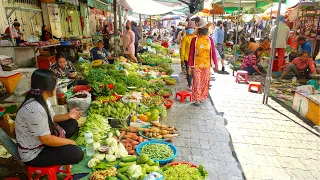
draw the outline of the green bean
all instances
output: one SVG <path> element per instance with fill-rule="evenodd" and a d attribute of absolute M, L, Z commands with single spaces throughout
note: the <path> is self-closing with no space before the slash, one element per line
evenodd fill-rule
<path fill-rule="evenodd" d="M 162 144 L 149 144 L 144 146 L 143 146 L 141 150 L 141 154 L 145 154 L 149 156 L 149 158 L 156 160 L 160 160 L 167 159 L 173 156 L 174 154 L 172 150 L 168 145 Z"/>

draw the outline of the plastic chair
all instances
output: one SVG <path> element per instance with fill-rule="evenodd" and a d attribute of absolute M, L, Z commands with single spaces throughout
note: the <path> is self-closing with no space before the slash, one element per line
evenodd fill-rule
<path fill-rule="evenodd" d="M 192 100 L 191 93 L 187 91 L 180 91 L 176 93 L 175 99 L 177 99 L 178 96 L 180 96 L 180 102 L 183 103 L 186 97 L 189 97 L 191 102 Z"/>
<path fill-rule="evenodd" d="M 248 83 L 248 72 L 246 71 L 237 71 L 236 78 L 235 82 L 237 83 L 242 82 Z M 244 76 L 244 79 L 242 79 L 242 76 Z"/>
<path fill-rule="evenodd" d="M 253 87 L 256 88 L 258 93 L 261 93 L 261 83 L 259 82 L 250 82 L 249 84 L 248 91 L 251 92 Z"/>
<path fill-rule="evenodd" d="M 48 176 L 48 180 L 57 180 L 57 173 L 63 173 L 67 175 L 64 180 L 71 180 L 72 178 L 71 172 L 70 170 L 70 166 L 68 165 L 66 165 L 66 170 L 61 170 L 61 167 L 63 166 L 58 166 L 40 167 L 33 167 L 29 166 L 28 169 L 28 179 L 31 180 L 33 179 L 32 176 L 33 173 L 37 174 L 37 177 L 34 179 L 37 180 L 38 180 L 42 177 L 40 176 L 46 175 Z"/>

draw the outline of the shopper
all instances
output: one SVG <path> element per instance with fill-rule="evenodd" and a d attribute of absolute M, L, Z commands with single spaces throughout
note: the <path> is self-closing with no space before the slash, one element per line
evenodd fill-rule
<path fill-rule="evenodd" d="M 61 52 L 60 52 L 55 55 L 56 60 L 56 63 L 52 64 L 50 68 L 51 71 L 55 73 L 58 78 L 75 78 L 76 76 L 76 70 L 72 62 L 66 60 L 65 54 Z"/>
<path fill-rule="evenodd" d="M 241 67 L 242 70 L 247 71 L 250 75 L 255 73 L 262 74 L 258 66 L 258 64 L 260 60 L 261 55 L 263 52 L 263 48 L 259 47 L 260 48 L 257 48 L 255 52 L 250 54 L 251 55 L 246 56 L 243 61 Z"/>
<path fill-rule="evenodd" d="M 221 58 L 222 70 L 223 71 L 225 71 L 224 62 L 224 51 L 223 47 L 224 39 L 224 31 L 222 29 L 222 21 L 219 20 L 217 23 L 217 27 L 216 25 L 214 32 L 213 33 L 213 37 L 215 44 L 215 46 L 217 50 L 218 51 Z"/>
<path fill-rule="evenodd" d="M 7 27 L 5 31 L 4 36 L 6 38 L 11 38 L 11 35 L 10 32 L 12 28 L 12 32 L 11 32 L 14 39 L 16 40 L 17 44 L 22 43 L 23 41 L 22 39 L 23 33 L 21 33 L 20 28 L 20 23 L 16 21 L 15 21 L 12 26 L 13 26 L 10 30 L 10 27 Z"/>
<path fill-rule="evenodd" d="M 135 37 L 135 44 L 134 42 L 135 50 L 135 57 L 138 58 L 138 53 L 137 55 L 138 51 L 138 47 L 139 41 L 141 38 L 139 34 L 139 29 L 138 31 L 137 23 L 134 21 L 131 22 L 132 28 L 133 33 L 134 31 Z"/>
<path fill-rule="evenodd" d="M 189 74 L 188 71 L 188 61 L 190 49 L 190 45 L 192 40 L 196 35 L 192 34 L 194 33 L 195 26 L 195 22 L 193 21 L 189 21 L 187 26 L 186 29 L 186 35 L 182 38 L 181 45 L 181 54 L 180 56 L 182 65 L 183 64 L 185 64 L 185 69 L 187 76 L 188 86 L 189 90 L 191 90 L 192 74 Z"/>
<path fill-rule="evenodd" d="M 252 53 L 256 51 L 256 49 L 258 49 L 260 45 L 258 44 L 260 43 L 256 42 L 254 38 L 250 38 L 250 42 L 248 46 L 248 48 Z"/>
<path fill-rule="evenodd" d="M 131 29 L 131 24 L 129 20 L 126 24 L 126 29 L 123 34 L 123 42 L 124 54 L 128 55 L 131 60 L 136 63 L 137 63 L 137 59 L 134 54 L 135 54 L 135 46 L 134 48 L 135 40 L 135 35 L 133 31 Z"/>
<path fill-rule="evenodd" d="M 45 25 L 43 25 L 42 28 L 41 40 L 44 41 L 48 41 L 50 39 L 54 39 L 52 38 L 56 39 L 60 39 L 52 35 L 50 31 L 49 30 L 49 26 Z"/>
<path fill-rule="evenodd" d="M 300 50 L 299 52 L 295 50 L 293 51 L 289 54 L 289 58 L 290 62 L 296 58 L 297 57 L 301 56 L 301 54 L 303 51 L 307 51 L 311 56 L 312 54 L 312 49 L 310 44 L 308 43 L 310 42 L 307 42 L 305 37 L 299 36 L 301 37 L 298 37 L 297 41 L 300 46 Z"/>
<path fill-rule="evenodd" d="M 268 54 L 270 54 L 270 48 L 271 50 L 270 45 L 270 43 L 268 38 L 266 36 L 262 41 L 260 45 L 260 47 L 262 47 L 265 53 L 266 52 Z"/>
<path fill-rule="evenodd" d="M 216 72 L 218 68 L 218 64 L 216 56 L 214 41 L 211 37 L 208 36 L 209 24 L 205 20 L 201 20 L 198 24 L 197 35 L 191 42 L 189 55 L 188 62 L 188 73 L 193 75 L 192 92 L 192 98 L 194 102 L 195 100 L 195 105 L 199 105 L 207 99 L 209 89 L 210 79 L 210 67 L 214 67 Z"/>
<path fill-rule="evenodd" d="M 42 167 L 58 165 L 64 165 L 77 164 L 83 159 L 84 155 L 80 147 L 76 145 L 75 141 L 66 138 L 69 138 L 78 131 L 78 122 L 75 120 L 80 118 L 82 114 L 75 109 L 71 110 L 69 113 L 61 115 L 56 115 L 47 99 L 56 95 L 56 91 L 57 79 L 54 73 L 46 69 L 38 69 L 33 72 L 31 79 L 31 89 L 27 95 L 25 100 L 19 109 L 15 121 L 15 128 L 16 138 L 18 145 L 18 150 L 21 160 L 28 166 Z"/>
<path fill-rule="evenodd" d="M 317 70 L 315 66 L 315 62 L 310 58 L 310 56 L 309 52 L 305 51 L 303 51 L 301 57 L 295 58 L 292 62 L 287 65 L 286 66 L 282 74 L 279 79 L 281 80 L 281 79 L 285 77 L 288 73 L 293 72 L 294 74 L 299 76 L 303 74 L 303 71 L 307 70 L 308 69 L 308 67 L 312 74 L 317 74 Z"/>
<path fill-rule="evenodd" d="M 281 15 L 278 27 L 277 38 L 278 39 L 274 39 L 275 33 L 275 27 L 271 30 L 270 37 L 270 38 L 272 41 L 276 41 L 275 50 L 275 52 L 278 56 L 278 68 L 282 66 L 284 66 L 285 62 L 284 55 L 285 55 L 285 51 L 288 38 L 289 38 L 290 30 L 288 26 L 286 26 L 286 21 L 283 15 L 282 17 Z"/>

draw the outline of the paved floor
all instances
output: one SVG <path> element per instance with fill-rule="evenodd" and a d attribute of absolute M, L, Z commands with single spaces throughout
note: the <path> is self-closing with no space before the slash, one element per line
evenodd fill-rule
<path fill-rule="evenodd" d="M 320 142 L 319 133 L 299 118 L 272 100 L 270 99 L 268 104 L 275 109 L 262 104 L 263 95 L 248 92 L 248 84 L 237 84 L 234 82 L 235 78 L 230 75 L 215 74 L 215 80 L 211 83 L 213 86 L 210 94 L 215 107 L 218 112 L 222 113 L 227 122 L 227 129 L 230 134 L 236 154 L 247 179 L 277 179 L 281 180 L 292 179 L 297 180 L 302 179 L 307 180 L 320 179 Z M 273 109 L 280 111 L 280 113 Z"/>
<path fill-rule="evenodd" d="M 225 126 L 226 122 L 222 116 L 217 114 L 216 110 L 209 100 L 198 107 L 192 104 L 188 101 L 181 103 L 176 100 L 174 105 L 168 112 L 167 124 L 178 127 L 180 136 L 174 139 L 173 144 L 177 146 L 179 151 L 179 154 L 175 161 L 182 161 L 191 162 L 198 165 L 201 164 L 209 171 L 209 176 L 210 180 L 237 180 L 244 179 L 240 164 L 238 163 L 233 155 L 233 150 L 229 134 Z M 175 91 L 186 90 L 186 81 L 182 74 L 180 76 L 181 82 L 171 88 Z M 179 66 L 175 64 L 175 69 L 179 74 Z"/>

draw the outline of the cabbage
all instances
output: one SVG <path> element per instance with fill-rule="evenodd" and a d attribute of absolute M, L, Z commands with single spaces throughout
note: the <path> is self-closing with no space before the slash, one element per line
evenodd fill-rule
<path fill-rule="evenodd" d="M 94 144 L 93 142 L 94 150 L 98 150 L 101 146 L 102 145 L 98 142 L 94 142 Z"/>
<path fill-rule="evenodd" d="M 142 167 L 139 165 L 131 165 L 128 170 L 128 175 L 131 180 L 135 180 L 139 179 L 139 178 L 142 174 Z"/>
<path fill-rule="evenodd" d="M 101 161 L 105 158 L 105 154 L 101 154 L 97 153 L 98 154 L 95 154 L 94 158 L 99 159 L 97 160 Z"/>
<path fill-rule="evenodd" d="M 117 149 L 115 153 L 116 158 L 120 158 L 128 156 L 128 151 L 127 151 L 122 143 L 119 143 L 117 147 Z"/>
<path fill-rule="evenodd" d="M 106 161 L 111 162 L 112 162 L 116 161 L 116 157 L 113 155 L 108 154 L 106 155 L 105 156 Z"/>
<path fill-rule="evenodd" d="M 100 160 L 96 158 L 91 158 L 93 159 L 89 160 L 88 164 L 87 164 L 89 168 L 93 168 L 94 167 L 99 163 L 100 163 Z"/>
<path fill-rule="evenodd" d="M 118 147 L 116 146 L 111 146 L 109 149 L 108 154 L 111 155 L 112 155 L 117 151 Z"/>

